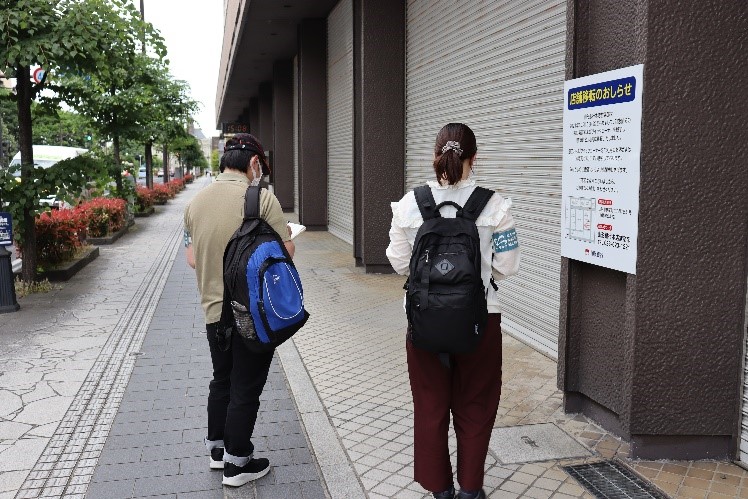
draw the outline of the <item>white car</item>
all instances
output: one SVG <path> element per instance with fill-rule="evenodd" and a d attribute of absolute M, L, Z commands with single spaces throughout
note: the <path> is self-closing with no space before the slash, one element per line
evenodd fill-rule
<path fill-rule="evenodd" d="M 145 166 L 141 166 L 139 169 L 138 174 L 138 179 L 145 179 L 146 177 L 146 168 Z"/>
<path fill-rule="evenodd" d="M 49 168 L 60 161 L 81 155 L 89 151 L 87 149 L 61 146 L 33 145 L 34 164 L 43 168 Z M 58 207 L 65 205 L 63 201 L 57 199 L 54 194 L 40 200 L 41 204 L 49 206 Z M 9 167 L 13 166 L 17 166 L 21 164 L 21 155 L 19 150 L 10 162 Z M 14 172 L 14 175 L 20 183 L 21 173 L 20 169 Z"/>

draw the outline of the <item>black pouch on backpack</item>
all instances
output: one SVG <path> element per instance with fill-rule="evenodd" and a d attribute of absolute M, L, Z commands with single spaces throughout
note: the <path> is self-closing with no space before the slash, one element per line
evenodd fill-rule
<path fill-rule="evenodd" d="M 413 190 L 424 222 L 417 232 L 410 262 L 410 274 L 406 289 L 406 308 L 411 340 L 416 347 L 441 354 L 461 354 L 474 351 L 482 337 L 488 317 L 486 295 L 481 276 L 480 240 L 475 221 L 493 194 L 490 190 L 477 186 L 463 208 L 451 201 L 436 205 L 430 187 L 422 186 Z M 438 210 L 445 205 L 451 205 L 458 209 L 456 218 L 442 218 Z"/>

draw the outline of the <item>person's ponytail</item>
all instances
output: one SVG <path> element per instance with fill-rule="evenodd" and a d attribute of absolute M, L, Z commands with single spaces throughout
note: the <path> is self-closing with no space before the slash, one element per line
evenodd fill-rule
<path fill-rule="evenodd" d="M 433 167 L 438 181 L 452 186 L 461 180 L 463 173 L 463 161 L 473 157 L 477 151 L 475 135 L 469 127 L 461 123 L 451 123 L 444 126 L 438 133 L 435 145 Z"/>

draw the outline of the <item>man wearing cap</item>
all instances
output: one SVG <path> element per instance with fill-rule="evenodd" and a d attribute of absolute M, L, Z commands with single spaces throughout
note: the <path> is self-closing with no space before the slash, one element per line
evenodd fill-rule
<path fill-rule="evenodd" d="M 220 164 L 220 173 L 213 182 L 198 193 L 186 208 L 184 218 L 187 263 L 195 269 L 204 313 L 213 369 L 213 378 L 209 385 L 208 406 L 208 433 L 205 441 L 210 454 L 210 469 L 223 469 L 223 485 L 240 486 L 266 475 L 270 468 L 268 459 L 254 457 L 251 439 L 259 407 L 259 398 L 266 381 L 273 353 L 252 353 L 235 334 L 228 342 L 217 335 L 217 326 L 221 316 L 223 296 L 223 254 L 229 239 L 243 221 L 244 197 L 248 185 L 258 185 L 263 175 L 270 174 L 262 144 L 251 134 L 238 134 L 227 140 Z M 266 189 L 262 189 L 260 196 L 260 216 L 281 236 L 290 255 L 294 254 L 294 248 L 280 204 L 276 197 Z"/>

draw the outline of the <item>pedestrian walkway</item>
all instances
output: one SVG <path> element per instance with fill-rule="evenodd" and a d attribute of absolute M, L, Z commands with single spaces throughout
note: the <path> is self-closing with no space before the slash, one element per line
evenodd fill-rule
<path fill-rule="evenodd" d="M 122 497 L 208 498 L 212 497 L 337 498 L 423 498 L 429 495 L 412 479 L 412 405 L 405 362 L 402 276 L 366 274 L 355 265 L 350 245 L 325 232 L 306 232 L 297 241 L 296 262 L 301 274 L 311 318 L 302 331 L 276 351 L 256 430 L 257 454 L 269 457 L 274 470 L 266 477 L 238 489 L 222 488 L 220 472 L 210 471 L 203 441 L 206 423 L 205 402 L 210 363 L 193 271 L 185 265 L 181 237 L 182 212 L 186 203 L 202 185 L 198 181 L 151 217 L 143 220 L 114 246 L 101 248 L 101 256 L 74 278 L 51 292 L 22 298 L 20 312 L 0 316 L 0 499 L 39 497 L 113 498 Z M 614 458 L 635 470 L 672 498 L 748 498 L 748 474 L 735 465 L 717 462 L 648 462 L 628 459 L 628 446 L 582 416 L 563 414 L 561 393 L 556 389 L 556 363 L 509 336 L 504 336 L 502 397 L 486 467 L 486 490 L 491 498 L 593 497 L 560 467 L 567 464 L 592 463 Z M 530 432 L 548 428 L 575 448 L 574 456 L 536 459 L 537 444 Z M 513 448 L 500 430 L 523 430 L 526 446 Z"/>
<path fill-rule="evenodd" d="M 179 251 L 141 348 L 133 353 L 137 358 L 134 369 L 86 495 L 90 498 L 121 498 L 158 496 L 164 498 L 222 498 L 221 472 L 208 470 L 208 458 L 203 442 L 206 432 L 206 401 L 212 370 L 203 318 L 193 270 L 184 263 L 184 247 Z M 257 454 L 270 459 L 273 464 L 270 474 L 260 481 L 226 493 L 230 497 L 297 497 L 324 499 L 325 493 L 281 368 L 275 358 L 264 392 L 253 439 Z"/>
<path fill-rule="evenodd" d="M 410 397 L 404 346 L 405 317 L 402 307 L 403 277 L 395 275 L 368 275 L 355 265 L 350 246 L 326 232 L 307 232 L 298 240 L 296 261 L 301 271 L 311 318 L 294 342 L 338 436 L 368 498 L 420 498 L 429 496 L 412 478 L 412 402 Z M 531 446 L 518 450 L 511 463 L 498 459 L 504 442 L 493 440 L 486 465 L 486 491 L 491 498 L 594 498 L 560 467 L 569 464 L 592 463 L 615 458 L 637 471 L 669 496 L 679 498 L 717 498 L 748 497 L 748 473 L 732 464 L 711 461 L 691 462 L 653 462 L 628 459 L 629 446 L 581 415 L 563 414 L 561 393 L 556 387 L 556 363 L 510 336 L 503 335 L 503 388 L 495 428 L 526 427 L 550 423 L 577 442 L 591 454 L 587 458 L 533 460 Z M 450 445 L 455 463 L 456 442 L 452 431 Z"/>

